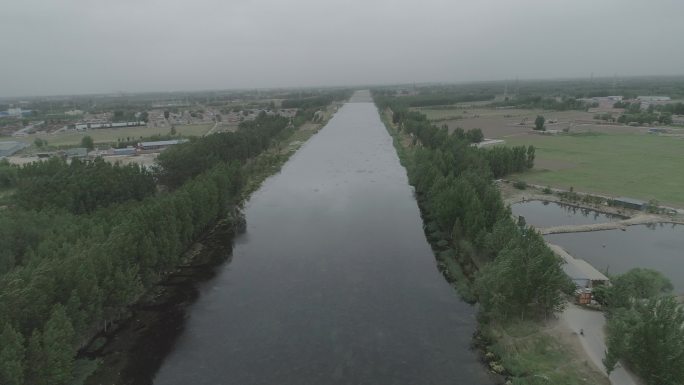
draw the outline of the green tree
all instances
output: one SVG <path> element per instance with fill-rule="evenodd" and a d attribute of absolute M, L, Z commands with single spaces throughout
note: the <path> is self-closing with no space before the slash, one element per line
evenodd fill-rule
<path fill-rule="evenodd" d="M 608 351 L 604 363 L 608 372 L 612 371 L 618 360 L 622 359 L 650 385 L 679 385 L 684 383 L 684 321 L 684 311 L 674 297 L 666 296 L 633 303 L 633 307 L 629 309 L 621 309 L 609 318 L 608 327 Z"/>
<path fill-rule="evenodd" d="M 527 147 L 527 156 L 526 167 L 531 170 L 534 166 L 535 154 L 535 147 L 531 145 Z"/>
<path fill-rule="evenodd" d="M 484 139 L 484 135 L 480 128 L 476 128 L 474 129 L 469 130 L 466 132 L 466 136 L 471 143 L 479 143 L 483 141 Z"/>
<path fill-rule="evenodd" d="M 89 150 L 87 151 L 92 151 L 94 148 L 94 142 L 91 136 L 84 136 L 81 141 L 81 146 Z"/>
<path fill-rule="evenodd" d="M 535 130 L 545 130 L 544 124 L 545 126 L 545 120 L 544 116 L 540 115 L 538 115 L 535 120 Z"/>
<path fill-rule="evenodd" d="M 25 352 L 23 336 L 13 328 L 10 324 L 6 324 L 0 337 L 0 384 L 7 385 L 21 385 L 24 380 L 24 356 Z"/>
<path fill-rule="evenodd" d="M 73 327 L 62 305 L 58 304 L 54 306 L 52 314 L 45 326 L 43 337 L 43 348 L 45 356 L 45 369 L 46 377 L 51 384 L 60 385 L 65 385 L 69 383 L 72 378 L 73 363 L 74 357 L 73 347 L 74 333 Z"/>
<path fill-rule="evenodd" d="M 561 268 L 562 260 L 547 247 L 543 239 L 531 226 L 524 229 L 510 241 L 506 245 L 492 262 L 486 265 L 476 277 L 476 290 L 480 301 L 486 313 L 495 318 L 505 320 L 515 317 L 522 319 L 532 319 L 549 315 L 562 309 L 565 303 L 563 295 L 572 284 Z"/>
<path fill-rule="evenodd" d="M 34 141 L 34 145 L 37 147 L 41 148 L 47 144 L 47 142 L 40 138 L 36 138 Z"/>
<path fill-rule="evenodd" d="M 26 362 L 31 364 L 26 365 L 26 383 L 31 384 L 48 384 L 50 382 L 46 376 L 45 365 L 45 355 L 43 349 L 42 334 L 36 328 L 33 332 L 29 340 L 26 354 L 27 356 Z"/>
<path fill-rule="evenodd" d="M 164 113 L 164 118 L 167 119 L 169 118 L 170 114 L 171 113 L 167 110 L 165 110 Z"/>
<path fill-rule="evenodd" d="M 634 268 L 623 274 L 612 279 L 612 286 L 607 289 L 606 298 L 606 302 L 610 309 L 623 308 L 628 308 L 632 306 L 632 302 L 651 298 L 663 295 L 672 292 L 673 286 L 669 279 L 656 270 L 644 268 Z"/>

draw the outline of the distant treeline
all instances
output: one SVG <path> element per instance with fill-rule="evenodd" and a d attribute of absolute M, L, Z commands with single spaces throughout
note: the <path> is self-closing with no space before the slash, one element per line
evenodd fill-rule
<path fill-rule="evenodd" d="M 654 107 L 656 111 L 658 111 L 662 113 L 668 113 L 678 115 L 684 115 L 684 103 L 678 102 L 674 103 L 662 105 L 658 105 Z"/>
<path fill-rule="evenodd" d="M 424 90 L 424 91 L 415 95 L 403 95 L 397 96 L 394 102 L 395 105 L 405 107 L 423 107 L 449 105 L 458 103 L 493 100 L 495 96 L 492 94 L 466 94 L 456 91 L 452 92 L 437 90 Z M 390 91 L 375 91 L 378 95 L 382 94 L 386 97 L 395 93 Z"/>
<path fill-rule="evenodd" d="M 140 296 L 180 263 L 183 253 L 220 218 L 234 221 L 233 208 L 241 198 L 245 183 L 253 167 L 251 160 L 276 140 L 281 139 L 293 129 L 288 118 L 261 116 L 254 121 L 242 123 L 236 133 L 222 133 L 175 146 L 159 156 L 160 169 L 153 172 L 134 166 L 110 165 L 100 160 L 88 163 L 53 160 L 21 167 L 0 163 L 0 186 L 16 189 L 0 212 L 0 363 L 0 383 L 4 385 L 35 384 L 72 384 L 75 352 L 100 330 L 128 314 L 128 309 Z"/>
<path fill-rule="evenodd" d="M 441 245 L 438 255 L 443 266 L 460 266 L 463 271 L 454 273 L 462 277 L 452 277 L 466 298 L 477 299 L 481 304 L 484 317 L 505 322 L 511 319 L 534 319 L 550 315 L 564 305 L 563 293 L 573 287 L 561 269 L 561 260 L 546 245 L 543 239 L 533 228 L 513 221 L 510 211 L 503 202 L 492 179 L 531 168 L 534 162 L 534 147 L 500 147 L 493 149 L 479 149 L 470 145 L 475 137 L 462 130 L 449 134 L 447 129 L 434 126 L 420 113 L 408 111 L 401 97 L 394 98 L 375 93 L 375 101 L 381 111 L 391 111 L 393 123 L 404 133 L 417 139 L 414 146 L 400 151 L 411 183 L 415 188 L 426 225 L 434 244 Z M 478 270 L 474 261 L 480 261 L 484 266 Z"/>
<path fill-rule="evenodd" d="M 336 100 L 341 100 L 348 99 L 352 91 L 344 90 L 337 91 L 326 93 L 322 95 L 300 97 L 284 99 L 281 103 L 281 108 L 289 109 L 290 108 L 307 109 L 318 108 L 329 105 L 331 103 Z"/>
<path fill-rule="evenodd" d="M 646 109 L 642 110 L 640 101 L 633 102 L 623 101 L 619 101 L 614 104 L 614 108 L 621 108 L 625 109 L 624 113 L 617 118 L 617 123 L 630 124 L 628 123 L 649 124 L 655 123 L 664 124 L 672 124 L 672 114 L 684 113 L 684 104 L 680 103 L 661 105 L 649 105 Z"/>

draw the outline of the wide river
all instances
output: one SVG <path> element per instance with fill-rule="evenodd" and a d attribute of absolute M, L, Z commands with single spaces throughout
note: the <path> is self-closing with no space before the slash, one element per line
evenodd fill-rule
<path fill-rule="evenodd" d="M 493 382 L 469 346 L 476 326 L 475 309 L 461 300 L 437 270 L 433 254 L 423 234 L 421 218 L 404 170 L 368 92 L 358 92 L 319 133 L 312 137 L 288 162 L 279 174 L 268 179 L 246 204 L 247 232 L 236 238 L 232 262 L 220 267 L 216 277 L 200 285 L 198 299 L 190 308 L 181 334 L 153 381 L 156 385 L 193 384 L 318 384 L 489 384 Z"/>

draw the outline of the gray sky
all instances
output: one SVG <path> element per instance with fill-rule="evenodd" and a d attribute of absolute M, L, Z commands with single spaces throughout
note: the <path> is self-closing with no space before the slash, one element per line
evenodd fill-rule
<path fill-rule="evenodd" d="M 684 74 L 684 52 L 680 42 L 684 32 L 684 0 L 409 0 L 4 0 L 0 12 L 0 96 L 184 90 L 366 84 L 417 82 L 570 77 L 647 75 Z"/>

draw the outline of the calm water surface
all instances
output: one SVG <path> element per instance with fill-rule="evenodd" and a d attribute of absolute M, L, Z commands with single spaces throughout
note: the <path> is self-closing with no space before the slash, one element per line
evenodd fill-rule
<path fill-rule="evenodd" d="M 559 203 L 534 200 L 536 201 L 531 201 L 512 204 L 511 207 L 512 213 L 516 216 L 524 216 L 527 224 L 540 228 L 567 225 L 580 225 L 618 221 L 624 218 L 613 215 L 601 213 L 596 211 Z"/>
<path fill-rule="evenodd" d="M 618 230 L 610 230 L 591 232 L 559 234 L 555 234 L 544 236 L 547 241 L 562 246 L 573 256 L 584 259 L 598 269 L 612 273 L 623 273 L 635 267 L 650 268 L 660 271 L 671 280 L 677 294 L 684 294 L 684 226 L 668 224 L 657 224 L 655 225 L 641 225 L 629 226 L 626 231 Z"/>
<path fill-rule="evenodd" d="M 201 286 L 199 299 L 189 309 L 183 332 L 153 382 L 160 385 L 191 384 L 477 384 L 493 383 L 469 347 L 475 326 L 474 309 L 460 300 L 438 272 L 429 246 L 425 240 L 417 205 L 389 137 L 366 93 L 359 93 L 285 165 L 281 173 L 267 180 L 246 206 L 247 232 L 236 239 L 232 263 L 224 266 L 215 278 Z"/>

